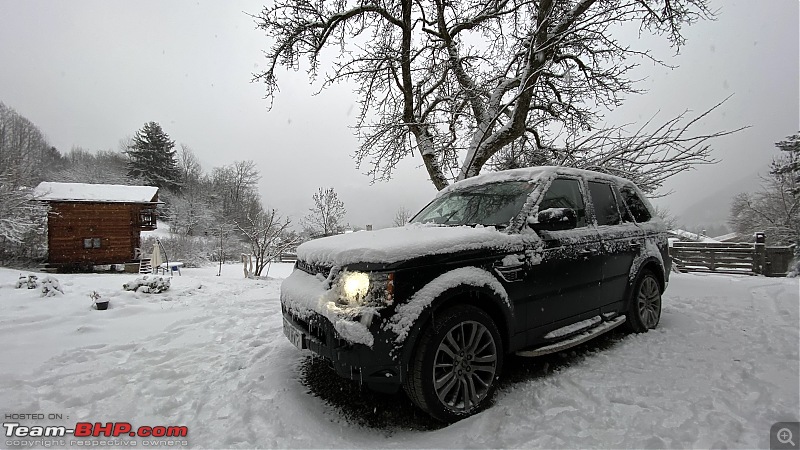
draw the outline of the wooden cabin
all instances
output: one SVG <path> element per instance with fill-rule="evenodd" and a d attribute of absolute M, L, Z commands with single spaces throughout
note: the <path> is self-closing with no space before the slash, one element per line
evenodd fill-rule
<path fill-rule="evenodd" d="M 51 208 L 48 217 L 48 266 L 56 268 L 76 268 L 89 269 L 95 265 L 121 264 L 135 260 L 140 243 L 140 232 L 156 229 L 156 207 L 159 203 L 157 187 L 72 183 L 43 182 L 34 190 L 37 200 L 47 202 Z"/>

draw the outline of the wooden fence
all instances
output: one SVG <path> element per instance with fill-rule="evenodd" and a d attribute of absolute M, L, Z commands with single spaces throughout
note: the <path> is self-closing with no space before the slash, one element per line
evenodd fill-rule
<path fill-rule="evenodd" d="M 714 243 L 692 242 L 673 242 L 670 247 L 670 254 L 674 266 L 681 272 L 707 272 L 745 274 L 762 274 L 768 276 L 786 276 L 793 253 L 793 247 L 768 247 L 762 243 Z"/>

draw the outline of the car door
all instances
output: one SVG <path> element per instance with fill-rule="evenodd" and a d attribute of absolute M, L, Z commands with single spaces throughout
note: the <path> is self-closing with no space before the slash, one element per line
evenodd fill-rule
<path fill-rule="evenodd" d="M 602 276 L 601 265 L 601 244 L 599 236 L 594 227 L 587 220 L 585 194 L 585 187 L 581 179 L 577 177 L 560 176 L 553 180 L 539 204 L 538 211 L 543 211 L 550 208 L 570 208 L 575 210 L 577 217 L 577 227 L 569 230 L 551 231 L 537 231 L 543 241 L 543 248 L 539 253 L 534 255 L 524 280 L 527 293 L 527 320 L 529 328 L 529 340 L 541 334 L 537 329 L 550 326 L 557 322 L 565 322 L 593 308 L 593 299 L 597 296 Z"/>
<path fill-rule="evenodd" d="M 598 308 L 623 301 L 626 289 L 630 281 L 631 265 L 643 245 L 643 232 L 635 223 L 623 204 L 618 199 L 618 191 L 610 181 L 589 179 L 587 183 L 599 234 L 602 245 L 603 260 L 602 265 L 602 281 L 600 293 L 594 301 Z"/>
<path fill-rule="evenodd" d="M 620 207 L 626 206 L 630 216 L 630 220 L 635 222 L 640 231 L 642 246 L 653 245 L 661 255 L 661 259 L 664 265 L 664 274 L 668 279 L 671 263 L 668 253 L 666 238 L 665 234 L 666 230 L 662 222 L 652 214 L 652 207 L 648 205 L 644 196 L 633 184 L 620 186 L 619 190 L 621 200 Z M 654 251 L 651 247 L 650 252 L 645 249 L 642 253 L 651 253 Z"/>

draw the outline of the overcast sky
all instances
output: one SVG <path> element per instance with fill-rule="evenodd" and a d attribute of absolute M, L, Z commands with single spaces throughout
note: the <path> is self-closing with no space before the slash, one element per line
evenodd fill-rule
<path fill-rule="evenodd" d="M 436 193 L 417 157 L 404 160 L 391 182 L 372 184 L 350 157 L 358 145 L 350 128 L 358 111 L 355 97 L 348 86 L 338 86 L 316 95 L 304 72 L 282 75 L 281 90 L 270 111 L 263 86 L 249 81 L 265 62 L 262 52 L 271 44 L 246 14 L 260 11 L 264 1 L 42 1 L 0 0 L 0 101 L 34 122 L 62 153 L 75 146 L 90 150 L 117 149 L 120 139 L 132 135 L 147 122 L 156 120 L 177 143 L 192 147 L 206 170 L 238 160 L 254 159 L 262 174 L 260 190 L 266 204 L 297 219 L 306 213 L 317 187 L 334 187 L 346 204 L 350 224 L 388 226 L 399 205 L 416 211 Z M 646 63 L 636 72 L 648 94 L 630 98 L 623 107 L 606 115 L 610 123 L 642 122 L 657 112 L 664 120 L 686 109 L 703 111 L 733 93 L 733 97 L 714 115 L 700 123 L 700 133 L 751 125 L 750 129 L 714 142 L 714 156 L 722 162 L 676 176 L 666 188 L 674 193 L 662 201 L 676 213 L 721 184 L 712 181 L 739 179 L 763 170 L 776 153 L 773 143 L 800 130 L 800 46 L 798 0 L 742 1 L 711 1 L 719 13 L 717 20 L 698 24 L 686 30 L 687 44 L 676 57 L 661 39 L 646 38 L 640 43 L 679 68 L 670 69 Z"/>

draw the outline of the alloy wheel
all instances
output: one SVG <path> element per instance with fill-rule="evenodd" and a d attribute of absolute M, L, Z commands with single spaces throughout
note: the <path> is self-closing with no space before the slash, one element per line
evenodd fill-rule
<path fill-rule="evenodd" d="M 434 389 L 440 401 L 451 411 L 460 412 L 468 411 L 478 406 L 487 395 L 494 379 L 498 364 L 497 345 L 491 332 L 481 323 L 474 321 L 466 321 L 457 324 L 447 332 L 437 348 L 433 367 Z"/>
<path fill-rule="evenodd" d="M 654 328 L 658 323 L 660 317 L 661 301 L 660 289 L 656 280 L 652 276 L 648 276 L 642 280 L 637 297 L 638 312 L 643 325 L 648 329 Z"/>

